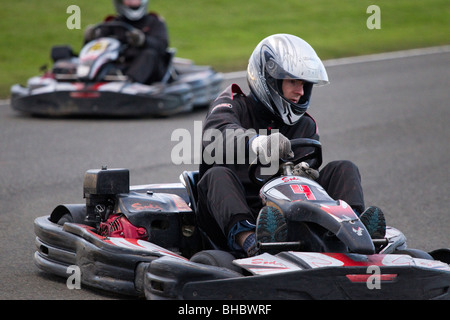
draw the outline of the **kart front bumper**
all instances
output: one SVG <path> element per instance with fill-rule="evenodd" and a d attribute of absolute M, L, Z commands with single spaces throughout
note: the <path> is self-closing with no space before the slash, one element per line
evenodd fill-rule
<path fill-rule="evenodd" d="M 450 300 L 450 272 L 427 269 L 419 267 L 380 267 L 379 279 L 376 274 L 368 274 L 368 268 L 355 266 L 351 267 L 329 267 L 274 274 L 216 279 L 211 279 L 199 277 L 202 272 L 206 275 L 209 267 L 202 266 L 186 261 L 178 261 L 166 256 L 151 263 L 145 275 L 145 294 L 148 299 L 181 299 L 258 300 L 286 300 L 290 299 L 299 300 L 385 300 L 436 299 Z"/>
<path fill-rule="evenodd" d="M 174 253 L 145 241 L 141 243 L 121 238 L 104 238 L 94 233 L 90 227 L 68 222 L 64 226 L 56 225 L 45 216 L 35 219 L 36 248 L 34 260 L 39 269 L 66 278 L 71 275 L 70 266 L 80 267 L 82 284 L 107 291 L 150 299 L 222 299 L 239 300 L 268 299 L 272 300 L 285 299 L 383 299 L 450 299 L 450 270 L 446 266 L 442 270 L 426 267 L 426 261 L 422 261 L 423 266 L 379 266 L 378 273 L 368 268 L 371 256 L 356 254 L 346 254 L 341 256 L 349 261 L 349 266 L 323 266 L 316 268 L 310 268 L 294 257 L 289 263 L 297 266 L 286 272 L 252 275 L 247 271 L 239 273 L 223 268 L 194 263 Z M 262 255 L 253 258 L 255 264 L 266 264 L 271 267 L 270 257 L 283 258 L 304 255 L 310 255 L 315 253 L 303 253 L 287 252 L 275 256 L 267 255 L 270 259 L 264 260 Z M 379 255 L 384 257 L 401 256 L 397 255 Z"/>
<path fill-rule="evenodd" d="M 16 110 L 28 114 L 42 116 L 58 117 L 65 116 L 99 116 L 122 117 L 149 116 L 166 116 L 183 112 L 187 112 L 193 110 L 193 95 L 189 87 L 175 92 L 164 92 L 161 94 L 129 94 L 111 91 L 79 90 L 56 90 L 47 92 L 37 93 L 31 92 L 26 88 L 16 85 L 12 89 L 11 107 Z"/>
<path fill-rule="evenodd" d="M 67 222 L 64 226 L 57 225 L 49 220 L 47 215 L 36 219 L 34 223 L 36 238 L 35 242 L 37 250 L 34 255 L 34 261 L 38 268 L 49 273 L 66 278 L 71 275 L 69 266 L 76 266 L 80 268 L 81 274 L 81 283 L 91 287 L 126 295 L 139 296 L 144 296 L 143 284 L 144 273 L 150 262 L 161 257 L 164 253 L 134 244 L 125 242 L 113 244 L 106 241 L 91 231 L 87 226 Z"/>

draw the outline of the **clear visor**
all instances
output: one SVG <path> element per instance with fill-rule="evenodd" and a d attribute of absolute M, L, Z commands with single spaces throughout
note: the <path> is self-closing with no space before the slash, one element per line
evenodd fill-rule
<path fill-rule="evenodd" d="M 319 61 L 313 59 L 305 60 L 300 61 L 291 68 L 292 70 L 287 71 L 284 67 L 276 63 L 273 59 L 269 59 L 266 63 L 265 67 L 266 71 L 269 75 L 275 79 L 279 80 L 284 79 L 296 79 L 301 80 L 315 84 L 323 85 L 328 83 L 328 77 L 323 64 Z"/>
<path fill-rule="evenodd" d="M 300 79 L 300 78 L 286 71 L 274 61 L 271 59 L 266 63 L 265 68 L 266 70 L 271 77 L 278 80 L 287 79 Z"/>

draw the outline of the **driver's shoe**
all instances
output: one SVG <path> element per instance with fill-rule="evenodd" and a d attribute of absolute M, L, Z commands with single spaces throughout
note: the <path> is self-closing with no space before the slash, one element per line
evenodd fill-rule
<path fill-rule="evenodd" d="M 287 239 L 287 225 L 286 220 L 283 213 L 276 208 L 268 206 L 264 206 L 260 211 L 257 219 L 256 226 L 256 242 L 268 243 L 279 242 L 285 242 Z"/>
<path fill-rule="evenodd" d="M 366 209 L 360 216 L 360 221 L 364 224 L 370 235 L 372 239 L 384 239 L 386 232 L 386 223 L 384 215 L 381 209 L 375 206 L 371 206 Z"/>

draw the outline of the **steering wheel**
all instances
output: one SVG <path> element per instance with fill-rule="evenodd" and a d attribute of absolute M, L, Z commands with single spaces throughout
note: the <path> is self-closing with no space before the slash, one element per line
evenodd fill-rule
<path fill-rule="evenodd" d="M 317 140 L 312 139 L 308 138 L 298 138 L 290 140 L 292 149 L 299 148 L 312 148 L 312 151 L 306 154 L 295 160 L 295 163 L 292 162 L 288 159 L 279 159 L 280 168 L 289 164 L 295 164 L 306 161 L 311 160 L 310 167 L 315 168 L 319 168 L 323 161 L 322 154 L 322 148 L 321 143 Z M 278 175 L 280 170 L 272 176 L 260 177 L 257 174 L 257 168 L 264 166 L 256 158 L 249 166 L 248 171 L 249 179 L 257 185 L 261 186 L 269 180 L 273 178 Z"/>
<path fill-rule="evenodd" d="M 123 43 L 127 42 L 126 34 L 136 28 L 127 23 L 122 21 L 121 21 L 108 21 L 99 23 L 93 27 L 93 32 L 94 34 L 98 33 L 100 35 L 94 38 L 105 37 L 109 37 L 114 38 L 118 40 Z"/>

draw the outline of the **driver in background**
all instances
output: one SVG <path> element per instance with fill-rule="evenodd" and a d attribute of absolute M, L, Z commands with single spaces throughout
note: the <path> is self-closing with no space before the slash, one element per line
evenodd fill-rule
<path fill-rule="evenodd" d="M 148 84 L 161 80 L 164 75 L 167 63 L 168 33 L 165 21 L 160 16 L 155 13 L 147 13 L 147 9 L 149 4 L 149 0 L 115 0 L 113 1 L 117 14 L 116 16 L 110 16 L 105 19 L 105 22 L 112 21 L 121 21 L 130 25 L 135 28 L 126 33 L 126 39 L 129 45 L 124 54 L 124 72 L 132 82 L 138 82 Z M 101 37 L 108 36 L 107 29 L 95 28 L 92 26 L 88 26 L 84 33 L 85 42 Z"/>
<path fill-rule="evenodd" d="M 248 169 L 250 153 L 267 156 L 278 155 L 276 162 L 280 158 L 288 159 L 294 154 L 289 140 L 297 138 L 319 139 L 317 125 L 313 118 L 306 112 L 310 104 L 313 86 L 329 84 L 325 68 L 314 50 L 307 42 L 295 36 L 286 34 L 276 34 L 263 39 L 257 46 L 250 57 L 247 72 L 247 81 L 251 92 L 247 95 L 235 84 L 225 89 L 213 103 L 203 125 L 202 152 L 203 160 L 199 168 L 197 216 L 199 225 L 207 234 L 215 244 L 225 250 L 241 251 L 249 256 L 254 255 L 257 241 L 266 242 L 287 241 L 287 226 L 283 213 L 273 207 L 263 206 L 259 194 L 260 187 L 251 182 L 248 176 Z M 373 238 L 383 238 L 385 234 L 385 220 L 382 211 L 376 207 L 365 208 L 360 174 L 356 165 L 348 160 L 330 162 L 317 172 L 317 163 L 300 163 L 295 166 L 294 174 L 309 177 L 319 183 L 333 199 L 341 199 L 348 203 L 364 223 Z M 214 149 L 212 144 L 222 140 L 223 159 L 222 164 L 205 159 L 205 151 Z M 236 158 L 232 161 L 225 161 L 231 146 L 234 146 L 233 155 L 238 154 L 237 146 L 246 145 L 245 161 Z M 223 139 L 215 139 L 205 135 L 211 129 L 221 133 Z M 295 161 L 312 150 L 295 150 Z M 254 129 L 250 135 L 247 129 Z"/>

